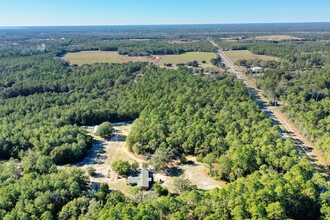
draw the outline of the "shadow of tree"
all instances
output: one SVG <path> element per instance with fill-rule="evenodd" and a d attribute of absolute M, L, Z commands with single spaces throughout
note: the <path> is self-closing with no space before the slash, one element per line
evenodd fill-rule
<path fill-rule="evenodd" d="M 168 176 L 172 176 L 175 177 L 179 176 L 183 174 L 183 169 L 182 169 L 178 167 L 171 167 L 171 168 L 166 171 L 168 172 L 166 172 Z"/>

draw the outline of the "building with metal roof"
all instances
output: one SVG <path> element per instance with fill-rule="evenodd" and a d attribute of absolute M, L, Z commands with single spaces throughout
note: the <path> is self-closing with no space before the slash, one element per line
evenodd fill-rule
<path fill-rule="evenodd" d="M 136 185 L 141 189 L 145 190 L 149 189 L 150 183 L 152 180 L 152 178 L 150 176 L 149 170 L 145 169 L 142 169 L 138 176 L 134 177 L 135 176 L 129 176 L 127 181 L 128 185 Z"/>

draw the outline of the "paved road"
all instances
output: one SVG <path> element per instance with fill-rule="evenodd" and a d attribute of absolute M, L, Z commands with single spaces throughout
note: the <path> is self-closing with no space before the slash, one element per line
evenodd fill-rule
<path fill-rule="evenodd" d="M 262 100 L 258 94 L 255 88 L 252 88 L 245 79 L 243 74 L 239 71 L 237 69 L 235 65 L 225 53 L 219 49 L 218 45 L 215 43 L 210 39 L 207 39 L 217 48 L 218 48 L 217 52 L 220 56 L 228 68 L 235 74 L 237 78 L 243 80 L 244 83 L 246 87 L 251 95 L 256 101 L 257 103 L 260 107 L 263 112 L 272 120 L 274 124 L 278 124 L 278 122 L 276 118 L 275 119 L 271 111 L 267 108 L 267 104 L 263 101 Z"/>
<path fill-rule="evenodd" d="M 213 46 L 217 48 L 217 52 L 220 56 L 228 68 L 235 74 L 237 78 L 243 80 L 246 87 L 251 95 L 256 101 L 260 107 L 263 112 L 272 120 L 274 124 L 276 124 L 280 127 L 283 139 L 291 138 L 293 139 L 297 147 L 298 152 L 305 154 L 311 161 L 312 165 L 319 170 L 323 170 L 329 166 L 322 156 L 320 152 L 313 148 L 309 142 L 300 134 L 292 123 L 289 122 L 284 114 L 280 112 L 278 107 L 272 107 L 267 105 L 268 101 L 266 97 L 262 95 L 262 91 L 255 88 L 249 84 L 244 74 L 240 72 L 232 61 L 224 52 L 219 49 L 219 47 L 212 39 L 208 38 L 209 42 L 213 44 Z"/>

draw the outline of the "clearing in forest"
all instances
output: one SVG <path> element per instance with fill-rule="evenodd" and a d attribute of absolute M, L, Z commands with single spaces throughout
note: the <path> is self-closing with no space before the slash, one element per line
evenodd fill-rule
<path fill-rule="evenodd" d="M 165 62 L 166 64 L 170 63 L 174 66 L 181 63 L 185 64 L 189 62 L 191 62 L 195 60 L 198 61 L 199 64 L 202 64 L 202 61 L 206 61 L 206 65 L 208 65 L 208 67 L 213 66 L 209 63 L 212 58 L 216 58 L 216 54 L 211 52 L 188 52 L 178 55 L 166 55 L 160 64 L 160 66 L 163 66 Z"/>
<path fill-rule="evenodd" d="M 208 175 L 208 167 L 204 164 L 200 162 L 198 162 L 196 157 L 194 156 L 187 156 L 187 160 L 188 162 L 184 164 L 180 164 L 178 160 L 173 162 L 173 167 L 178 170 L 178 172 L 186 178 L 190 180 L 192 184 L 196 185 L 198 189 L 205 190 L 211 190 L 215 188 L 220 188 L 227 184 L 225 183 L 227 182 L 223 181 L 216 180 Z M 162 180 L 163 183 L 162 186 L 167 188 L 169 191 L 173 193 L 174 191 L 173 183 L 174 177 L 165 175 L 162 173 L 156 173 L 153 178 L 157 181 Z"/>
<path fill-rule="evenodd" d="M 131 162 L 137 161 L 142 168 L 142 163 L 148 163 L 148 160 L 144 157 L 130 152 L 126 146 L 125 139 L 131 130 L 133 124 L 129 122 L 125 122 L 121 123 L 113 123 L 115 131 L 113 137 L 109 140 L 105 140 L 93 135 L 92 127 L 88 129 L 89 133 L 94 137 L 95 141 L 92 148 L 88 153 L 88 156 L 81 162 L 74 165 L 85 170 L 92 166 L 96 171 L 96 175 L 94 177 L 90 177 L 90 181 L 94 184 L 104 183 L 108 183 L 111 190 L 118 190 L 129 196 L 130 196 L 132 187 L 127 185 L 126 178 L 120 178 L 116 173 L 111 170 L 111 164 L 117 160 L 128 160 Z M 214 188 L 223 186 L 225 183 L 215 180 L 206 173 L 208 169 L 205 164 L 197 162 L 195 157 L 188 157 L 186 158 L 192 162 L 185 164 L 178 164 L 178 161 L 173 161 L 171 166 L 181 171 L 180 175 L 184 175 L 187 178 L 200 189 L 205 190 L 209 190 Z M 162 180 L 162 185 L 172 191 L 173 187 L 173 176 L 168 176 L 161 172 L 156 172 L 154 175 L 154 180 L 157 181 Z"/>
<path fill-rule="evenodd" d="M 67 53 L 63 58 L 64 60 L 69 62 L 71 64 L 81 65 L 85 64 L 104 63 L 116 63 L 137 62 L 148 62 L 152 63 L 157 64 L 163 59 L 163 56 L 123 56 L 118 54 L 118 52 L 114 51 L 80 51 L 82 52 L 71 53 Z"/>
<path fill-rule="evenodd" d="M 115 51 L 83 51 L 79 52 L 73 53 L 68 53 L 62 58 L 72 64 L 81 65 L 85 64 L 104 63 L 116 63 L 139 62 L 147 62 L 155 64 L 160 66 L 164 66 L 164 63 L 171 63 L 174 67 L 177 64 L 181 63 L 185 64 L 192 61 L 197 60 L 201 67 L 209 68 L 213 67 L 210 61 L 212 58 L 216 58 L 216 54 L 209 52 L 189 52 L 178 55 L 164 55 L 142 56 L 124 56 L 120 55 Z M 202 64 L 202 61 L 206 61 L 206 64 Z"/>
<path fill-rule="evenodd" d="M 303 38 L 295 37 L 296 36 L 282 35 L 270 35 L 266 36 L 259 36 L 255 37 L 256 40 L 263 41 L 292 41 L 297 40 L 297 41 L 301 40 L 305 40 Z"/>
<path fill-rule="evenodd" d="M 231 60 L 235 63 L 236 61 L 245 59 L 246 60 L 258 60 L 256 59 L 263 60 L 276 60 L 280 59 L 275 57 L 263 55 L 257 55 L 248 50 L 231 50 L 229 51 L 223 51 L 228 57 Z"/>

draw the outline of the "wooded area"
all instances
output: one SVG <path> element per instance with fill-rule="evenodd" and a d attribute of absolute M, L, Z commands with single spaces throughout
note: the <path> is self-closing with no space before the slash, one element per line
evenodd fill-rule
<path fill-rule="evenodd" d="M 229 74 L 194 75 L 192 71 L 184 67 L 171 70 L 140 62 L 117 64 L 70 65 L 58 57 L 69 51 L 92 50 L 115 50 L 128 55 L 179 54 L 185 51 L 213 51 L 213 46 L 201 37 L 200 27 L 187 31 L 175 32 L 171 38 L 167 29 L 157 35 L 155 31 L 150 34 L 152 40 L 130 41 L 128 36 L 141 39 L 150 32 L 130 33 L 123 39 L 117 37 L 122 36 L 122 32 L 106 33 L 100 28 L 94 37 L 80 30 L 38 32 L 0 34 L 3 38 L 0 48 L 0 159 L 6 160 L 0 163 L 0 219 L 215 219 L 330 219 L 330 195 L 326 179 L 316 172 L 307 159 L 299 155 L 291 139 L 283 140 L 279 129 L 261 110 L 242 82 Z M 289 115 L 309 139 L 324 152 L 325 157 L 330 161 L 329 45 L 320 41 L 292 42 L 240 42 L 230 43 L 219 40 L 220 45 L 229 49 L 247 49 L 257 54 L 275 56 L 282 59 L 274 61 L 241 61 L 241 65 L 259 65 L 266 68 L 266 72 L 256 78 L 258 86 L 264 90 L 269 97 L 280 102 L 284 111 Z M 95 188 L 91 187 L 88 177 L 80 168 L 59 166 L 80 161 L 84 158 L 93 141 L 83 126 L 92 126 L 107 122 L 133 121 L 133 128 L 126 141 L 130 151 L 144 155 L 153 163 L 156 170 L 167 170 L 166 163 L 176 159 L 186 162 L 185 155 L 195 155 L 199 161 L 208 165 L 210 174 L 216 179 L 223 180 L 229 183 L 220 189 L 201 191 L 188 183 L 174 193 L 170 193 L 157 182 L 150 192 L 139 191 L 130 199 L 118 191 L 111 191 L 106 183 Z M 113 167 L 124 175 L 137 168 L 137 164 L 119 160 Z M 211 32 L 207 29 L 202 35 L 222 37 L 230 34 Z M 175 36 L 180 40 L 196 40 L 188 43 L 177 44 L 168 42 Z M 107 123 L 105 138 L 110 137 L 113 130 L 111 124 Z M 305 33 L 301 37 L 308 39 L 314 35 Z M 328 35 L 322 33 L 320 38 L 329 39 Z M 251 33 L 249 38 L 257 34 Z"/>

